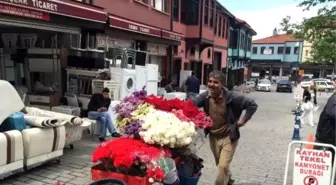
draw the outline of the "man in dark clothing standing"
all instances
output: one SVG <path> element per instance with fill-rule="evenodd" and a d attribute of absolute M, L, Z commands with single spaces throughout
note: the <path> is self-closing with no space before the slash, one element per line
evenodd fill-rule
<path fill-rule="evenodd" d="M 210 147 L 215 159 L 217 167 L 217 173 L 215 185 L 231 185 L 235 182 L 231 177 L 231 175 L 229 167 L 238 144 L 238 140 L 240 136 L 239 128 L 245 125 L 256 111 L 258 107 L 254 100 L 253 100 L 235 92 L 232 92 L 224 88 L 225 80 L 225 75 L 219 71 L 214 71 L 209 74 L 208 86 L 209 92 L 202 93 L 192 102 L 199 107 L 203 107 L 205 112 L 209 115 L 213 122 L 213 125 L 209 128 L 205 129 L 205 135 L 209 134 Z M 246 110 L 244 117 L 240 119 L 243 110 Z"/>
<path fill-rule="evenodd" d="M 326 105 L 320 115 L 316 133 L 316 142 L 322 143 L 329 144 L 336 146 L 336 134 L 335 136 L 336 129 L 335 124 L 336 126 L 336 93 L 334 93 L 328 100 Z M 333 154 L 333 159 L 334 161 L 335 154 L 334 152 L 331 148 L 330 150 Z M 322 148 L 317 146 L 316 149 Z"/>
<path fill-rule="evenodd" d="M 185 84 L 187 87 L 187 98 L 194 98 L 199 94 L 201 82 L 200 81 L 196 76 L 194 72 L 192 72 L 190 77 L 188 77 Z"/>
<path fill-rule="evenodd" d="M 111 102 L 111 100 L 109 97 L 109 90 L 108 88 L 104 88 L 102 92 L 103 93 L 99 93 L 93 94 L 88 105 L 88 116 L 90 119 L 97 120 L 100 125 L 100 131 L 99 140 L 103 142 L 104 141 L 105 141 L 106 134 L 107 128 L 113 137 L 117 137 L 121 136 L 116 132 L 116 130 L 114 127 L 110 116 L 107 112 Z"/>

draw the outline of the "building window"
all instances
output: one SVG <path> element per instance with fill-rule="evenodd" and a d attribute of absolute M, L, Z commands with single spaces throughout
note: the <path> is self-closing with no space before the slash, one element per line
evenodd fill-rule
<path fill-rule="evenodd" d="M 215 10 L 214 4 L 215 4 L 213 0 L 210 0 L 210 16 L 209 14 L 210 20 L 210 27 L 212 28 L 214 24 L 214 18 L 213 20 L 214 14 L 214 8 Z"/>
<path fill-rule="evenodd" d="M 219 23 L 217 36 L 219 36 L 220 37 L 222 33 L 222 18 L 223 17 L 219 16 Z"/>
<path fill-rule="evenodd" d="M 208 25 L 209 13 L 209 0 L 205 0 L 204 3 L 204 25 Z"/>
<path fill-rule="evenodd" d="M 226 28 L 225 39 L 228 39 L 228 35 L 230 30 L 229 25 L 229 21 L 227 21 L 226 24 Z"/>
<path fill-rule="evenodd" d="M 294 54 L 299 54 L 299 47 L 295 47 L 294 50 Z"/>
<path fill-rule="evenodd" d="M 237 49 L 238 46 L 237 45 L 238 41 L 237 43 L 238 39 L 238 32 L 239 31 L 235 30 L 230 29 L 230 39 L 229 46 L 233 49 Z"/>
<path fill-rule="evenodd" d="M 278 47 L 277 52 L 277 54 L 283 54 L 284 52 L 284 47 Z"/>
<path fill-rule="evenodd" d="M 258 48 L 257 47 L 253 47 L 252 52 L 253 54 L 257 54 L 258 50 Z"/>
<path fill-rule="evenodd" d="M 190 56 L 195 56 L 195 47 L 192 47 L 190 50 Z"/>
<path fill-rule="evenodd" d="M 291 54 L 291 47 L 286 47 L 285 54 Z"/>
<path fill-rule="evenodd" d="M 214 27 L 214 31 L 215 35 L 217 35 L 218 21 L 218 14 L 216 14 L 214 23 L 215 23 Z"/>
<path fill-rule="evenodd" d="M 187 25 L 195 25 L 199 24 L 199 0 L 182 0 L 181 3 L 181 23 L 183 19 L 184 20 L 183 23 Z"/>
<path fill-rule="evenodd" d="M 181 15 L 180 20 L 181 22 L 185 24 L 186 24 L 186 18 L 187 12 L 186 11 L 187 9 L 186 8 L 187 6 L 186 1 L 181 1 L 181 12 L 180 17 Z"/>
<path fill-rule="evenodd" d="M 223 18 L 223 22 L 222 35 L 221 33 L 222 38 L 224 38 L 226 29 L 226 19 Z"/>
<path fill-rule="evenodd" d="M 240 42 L 240 47 L 238 48 L 243 49 L 244 49 L 245 45 L 244 39 L 245 41 L 245 35 L 241 33 Z"/>
<path fill-rule="evenodd" d="M 264 52 L 266 48 L 267 47 L 261 47 L 261 49 L 260 54 L 264 54 Z"/>
<path fill-rule="evenodd" d="M 274 47 L 269 47 L 270 51 L 271 49 L 271 54 L 274 54 Z"/>
<path fill-rule="evenodd" d="M 207 56 L 210 60 L 211 56 L 211 49 L 208 49 L 207 54 L 209 56 Z"/>
<path fill-rule="evenodd" d="M 151 2 L 152 7 L 153 7 L 157 10 L 168 13 L 169 4 L 168 0 L 152 0 L 152 4 Z"/>
<path fill-rule="evenodd" d="M 305 56 L 307 57 L 309 54 L 309 50 L 305 50 Z"/>
<path fill-rule="evenodd" d="M 173 18 L 175 21 L 179 21 L 179 0 L 174 0 L 172 1 L 173 5 Z"/>
<path fill-rule="evenodd" d="M 251 51 L 251 47 L 252 41 L 251 37 L 248 37 L 247 42 L 247 50 L 250 51 Z"/>

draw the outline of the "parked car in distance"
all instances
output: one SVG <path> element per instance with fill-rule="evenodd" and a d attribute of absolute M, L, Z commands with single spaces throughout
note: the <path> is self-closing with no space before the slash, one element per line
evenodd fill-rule
<path fill-rule="evenodd" d="M 263 79 L 259 80 L 259 81 L 257 85 L 257 89 L 255 90 L 260 91 L 266 91 L 271 92 L 271 81 L 267 79 Z"/>
<path fill-rule="evenodd" d="M 287 80 L 282 80 L 278 82 L 277 85 L 276 92 L 292 92 L 292 85 L 291 81 Z"/>
<path fill-rule="evenodd" d="M 315 81 L 317 88 L 318 91 L 334 91 L 334 83 L 330 81 Z"/>
<path fill-rule="evenodd" d="M 256 84 L 255 83 L 254 81 L 246 81 L 246 87 L 250 88 L 254 88 Z"/>

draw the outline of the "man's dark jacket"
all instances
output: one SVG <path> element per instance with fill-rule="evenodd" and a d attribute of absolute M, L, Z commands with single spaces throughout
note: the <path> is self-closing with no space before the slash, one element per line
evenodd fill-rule
<path fill-rule="evenodd" d="M 316 133 L 316 138 L 319 142 L 329 144 L 336 146 L 336 138 L 335 132 L 336 132 L 335 128 L 336 120 L 336 93 L 334 93 L 328 100 L 326 105 L 320 115 Z"/>
<path fill-rule="evenodd" d="M 255 102 L 255 101 L 240 94 L 239 93 L 230 91 L 225 88 L 224 89 L 224 97 L 226 97 L 227 110 L 226 115 L 227 122 L 229 131 L 229 136 L 232 141 L 239 140 L 240 136 L 239 128 L 237 127 L 237 123 L 244 109 L 246 112 L 244 118 L 247 122 L 249 120 L 256 111 L 258 107 L 258 106 Z M 209 115 L 209 93 L 208 91 L 201 94 L 193 101 L 194 105 L 199 107 L 203 107 L 205 112 Z"/>

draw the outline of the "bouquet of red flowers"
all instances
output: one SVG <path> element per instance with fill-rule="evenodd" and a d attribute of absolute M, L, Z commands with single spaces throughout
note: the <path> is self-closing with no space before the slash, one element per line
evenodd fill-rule
<path fill-rule="evenodd" d="M 177 98 L 173 99 L 167 100 L 161 97 L 153 96 L 155 95 L 150 95 L 144 99 L 144 102 L 150 104 L 156 108 L 156 109 L 168 112 L 172 112 L 173 113 L 180 119 L 184 121 L 190 121 L 194 123 L 196 128 L 204 128 L 211 127 L 212 125 L 212 120 L 203 112 L 205 111 L 200 110 L 195 106 L 193 104 L 191 100 L 183 101 Z"/>
<path fill-rule="evenodd" d="M 147 175 L 153 181 L 162 181 L 165 175 L 160 166 L 156 165 L 154 161 L 156 161 L 161 157 L 167 157 L 170 155 L 170 151 L 160 149 L 156 147 L 146 144 L 143 141 L 130 138 L 120 138 L 103 143 L 93 152 L 92 159 L 93 162 L 101 162 L 105 167 L 105 171 L 114 171 L 137 176 L 143 176 Z"/>

